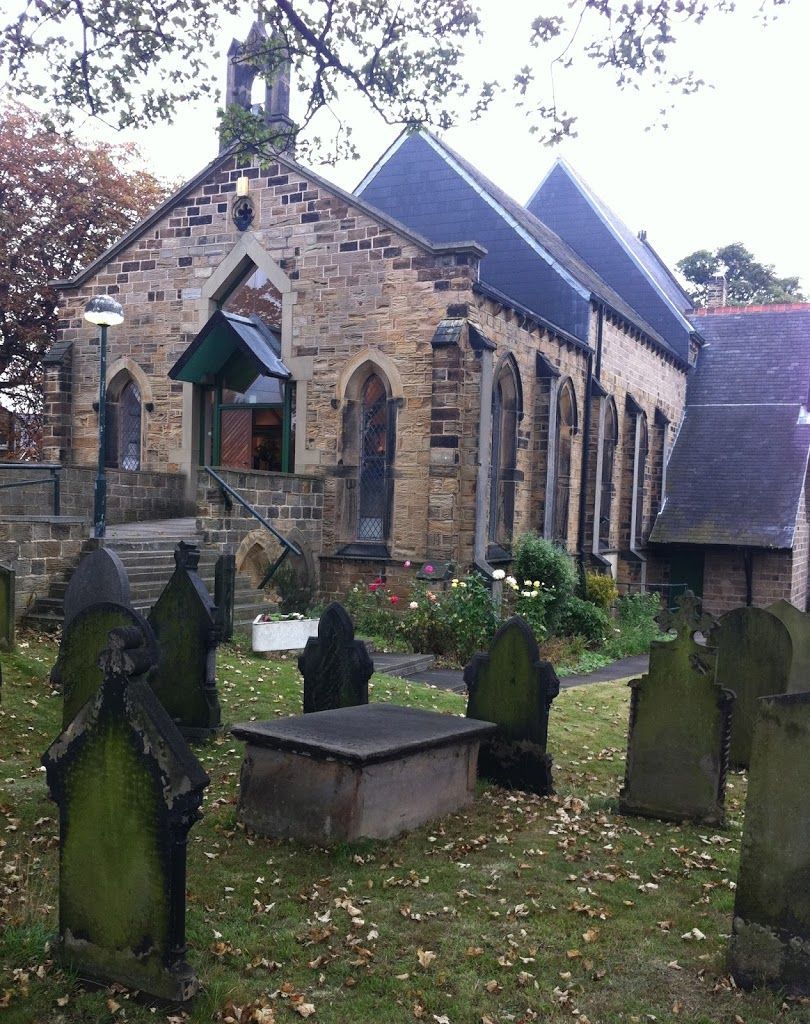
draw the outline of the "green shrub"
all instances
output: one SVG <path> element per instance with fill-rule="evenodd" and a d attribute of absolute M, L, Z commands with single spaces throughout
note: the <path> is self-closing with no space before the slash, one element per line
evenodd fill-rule
<path fill-rule="evenodd" d="M 662 637 L 656 619 L 661 609 L 659 597 L 653 593 L 640 593 L 623 596 L 616 602 L 617 616 L 611 637 L 605 646 L 605 653 L 615 658 L 646 652 L 649 648 L 651 641 Z"/>
<path fill-rule="evenodd" d="M 415 651 L 429 652 L 447 658 L 462 666 L 478 651 L 486 650 L 493 637 L 498 625 L 497 615 L 488 589 L 479 575 L 474 574 L 461 579 L 453 580 L 449 589 L 438 593 L 425 584 L 416 584 L 398 627 L 399 633 Z"/>
<path fill-rule="evenodd" d="M 394 607 L 398 600 L 395 596 L 388 595 L 381 581 L 374 581 L 372 585 L 355 584 L 345 596 L 342 602 L 353 619 L 356 634 L 379 639 L 387 643 L 393 643 L 397 636 L 397 618 L 394 613 Z"/>
<path fill-rule="evenodd" d="M 559 617 L 566 600 L 574 594 L 577 586 L 578 578 L 574 561 L 563 548 L 541 537 L 535 533 L 530 532 L 521 536 L 515 544 L 512 571 L 519 587 L 525 587 L 530 581 L 533 588 L 544 592 L 550 595 L 544 610 L 544 626 L 550 631 L 556 630 Z"/>
<path fill-rule="evenodd" d="M 592 572 L 586 574 L 586 599 L 606 611 L 610 609 L 618 597 L 618 591 L 614 579 L 609 575 Z"/>
<path fill-rule="evenodd" d="M 590 646 L 605 642 L 610 629 L 610 620 L 606 612 L 591 602 L 572 595 L 566 601 L 561 610 L 558 623 L 558 632 L 564 635 L 575 636 L 582 636 Z"/>

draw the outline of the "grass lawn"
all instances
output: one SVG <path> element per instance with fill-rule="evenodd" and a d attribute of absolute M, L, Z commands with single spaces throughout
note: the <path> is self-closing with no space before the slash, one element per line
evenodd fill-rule
<path fill-rule="evenodd" d="M 205 988 L 189 1011 L 171 1010 L 117 989 L 92 989 L 59 968 L 48 952 L 57 923 L 57 825 L 39 765 L 40 755 L 58 732 L 61 701 L 46 682 L 56 649 L 51 640 L 24 635 L 15 654 L 3 655 L 3 688 L 0 715 L 0 1019 L 6 1024 L 132 1021 L 231 1021 L 275 1024 L 309 1018 L 322 1024 L 393 1024 L 418 1020 L 433 1024 L 501 1024 L 505 1022 L 719 1022 L 739 1024 L 810 1022 L 810 1001 L 786 1001 L 773 992 L 741 993 L 725 970 L 745 793 L 744 776 L 731 774 L 728 793 L 729 828 L 722 832 L 617 816 L 614 805 L 624 769 L 628 692 L 621 682 L 568 690 L 553 705 L 549 736 L 558 796 L 545 799 L 483 786 L 474 807 L 389 842 L 366 841 L 330 851 L 251 837 L 235 821 L 235 802 L 242 748 L 227 735 L 197 750 L 211 780 L 202 819 L 189 834 L 187 929 L 190 958 Z M 225 722 L 299 712 L 303 695 L 294 659 L 258 660 L 243 639 L 220 650 L 218 676 Z M 416 684 L 375 675 L 371 698 L 463 714 L 463 698 Z"/>

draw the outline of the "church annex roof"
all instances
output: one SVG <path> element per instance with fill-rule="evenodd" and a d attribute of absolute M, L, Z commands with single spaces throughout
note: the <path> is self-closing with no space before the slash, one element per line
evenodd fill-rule
<path fill-rule="evenodd" d="M 655 522 L 650 539 L 655 543 L 670 543 L 791 548 L 810 455 L 810 419 L 806 410 L 810 385 L 810 304 L 800 306 L 726 310 L 700 315 L 701 334 L 707 343 L 689 380 L 685 416 L 667 467 L 666 501 Z"/>
<path fill-rule="evenodd" d="M 527 204 L 528 209 L 560 236 L 641 316 L 666 338 L 667 343 L 684 358 L 688 357 L 689 339 L 695 330 L 685 314 L 691 309 L 691 300 L 647 240 L 634 234 L 623 222 L 589 187 L 565 161 L 558 159 L 535 191 Z"/>

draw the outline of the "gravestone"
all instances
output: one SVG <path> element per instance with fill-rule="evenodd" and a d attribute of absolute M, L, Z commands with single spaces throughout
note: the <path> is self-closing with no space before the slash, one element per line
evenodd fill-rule
<path fill-rule="evenodd" d="M 792 644 L 792 663 L 788 681 L 787 692 L 802 692 L 810 690 L 810 616 L 785 600 L 779 600 L 768 607 L 768 611 L 779 619 L 785 626 L 789 632 Z"/>
<path fill-rule="evenodd" d="M 522 618 L 514 616 L 500 627 L 488 652 L 476 654 L 464 669 L 464 681 L 469 692 L 466 717 L 495 723 L 499 727 L 494 736 L 482 740 L 478 760 L 478 775 L 500 785 L 547 795 L 553 792 L 551 769 L 552 759 L 546 750 L 550 707 L 560 688 L 559 680 L 551 664 L 540 659 L 538 646 L 532 631 Z"/>
<path fill-rule="evenodd" d="M 0 563 L 0 649 L 13 650 L 15 643 L 15 572 L 10 566 Z"/>
<path fill-rule="evenodd" d="M 677 821 L 688 819 L 714 825 L 724 824 L 724 805 L 733 694 L 715 681 L 716 651 L 711 645 L 700 646 L 693 637 L 696 632 L 706 633 L 715 622 L 710 616 L 701 614 L 699 600 L 688 590 L 679 598 L 675 612 L 663 612 L 658 618 L 664 628 L 677 634 L 673 640 L 651 642 L 649 672 L 639 679 L 630 680 L 631 696 L 625 781 L 620 794 L 620 812 Z"/>
<path fill-rule="evenodd" d="M 752 746 L 745 820 L 730 946 L 730 969 L 736 983 L 744 988 L 765 984 L 795 995 L 810 996 L 810 791 L 810 692 L 759 698 Z"/>
<path fill-rule="evenodd" d="M 62 691 L 63 699 L 62 727 L 66 728 L 88 699 L 96 693 L 102 682 L 103 675 L 100 663 L 101 654 L 108 645 L 108 637 L 111 630 L 119 628 L 137 628 L 140 632 L 142 645 L 149 650 L 150 664 L 156 664 L 159 654 L 154 635 L 146 620 L 132 608 L 111 602 L 104 602 L 87 606 L 74 615 L 70 623 L 64 630 L 57 659 L 50 676 L 51 686 Z"/>
<path fill-rule="evenodd" d="M 234 628 L 234 614 L 236 571 L 236 562 L 234 554 L 226 553 L 218 557 L 215 564 L 214 602 L 216 607 L 216 615 L 221 643 L 232 639 Z"/>
<path fill-rule="evenodd" d="M 186 834 L 196 820 L 208 778 L 144 678 L 152 666 L 151 651 L 141 645 L 142 635 L 138 628 L 114 629 L 102 657 L 103 683 L 42 757 L 51 794 L 60 811 L 59 951 L 62 960 L 81 976 L 108 983 L 116 982 L 166 1000 L 186 1001 L 197 991 L 197 980 L 185 957 Z"/>
<path fill-rule="evenodd" d="M 216 649 L 219 638 L 215 606 L 210 594 L 197 572 L 200 554 L 198 547 L 180 541 L 174 552 L 176 568 L 149 615 L 148 621 L 155 634 L 160 654 L 158 665 L 152 678 L 152 687 L 166 710 L 185 737 L 196 739 L 206 738 L 219 729 L 221 724 L 221 713 L 216 687 Z"/>
<path fill-rule="evenodd" d="M 368 681 L 374 670 L 373 663 L 363 642 L 355 639 L 353 622 L 341 604 L 334 602 L 328 606 L 319 620 L 317 637 L 310 637 L 297 663 L 304 680 L 303 713 L 308 713 L 368 704 Z"/>
<path fill-rule="evenodd" d="M 129 607 L 131 603 L 130 588 L 127 572 L 120 558 L 114 551 L 104 548 L 99 548 L 84 555 L 69 580 L 64 597 L 64 615 L 63 628 L 67 629 L 75 616 L 88 606 L 101 603 L 110 603 Z M 97 655 L 101 653 L 102 648 L 98 648 Z M 106 632 L 103 638 L 106 645 Z"/>
<path fill-rule="evenodd" d="M 730 755 L 730 765 L 745 768 L 749 763 L 754 721 L 758 697 L 783 693 L 787 690 L 793 656 L 791 639 L 787 627 L 775 616 L 762 608 L 742 607 L 728 612 L 721 617 L 711 639 L 717 650 L 717 681 L 722 687 L 732 690 L 736 696 L 733 710 Z"/>

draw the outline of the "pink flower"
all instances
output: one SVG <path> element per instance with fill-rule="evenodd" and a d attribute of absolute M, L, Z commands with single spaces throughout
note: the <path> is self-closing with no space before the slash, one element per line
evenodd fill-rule
<path fill-rule="evenodd" d="M 397 595 L 391 595 L 389 598 L 390 604 L 394 605 L 398 603 L 399 599 Z"/>
<path fill-rule="evenodd" d="M 429 564 L 424 567 L 424 572 L 430 574 L 434 573 L 434 567 Z"/>
<path fill-rule="evenodd" d="M 408 569 L 409 568 L 411 567 L 411 562 L 410 560 L 406 560 L 404 563 L 404 568 Z"/>
<path fill-rule="evenodd" d="M 427 595 L 427 596 L 430 601 L 435 602 L 437 599 L 436 595 L 432 592 L 428 590 Z"/>

